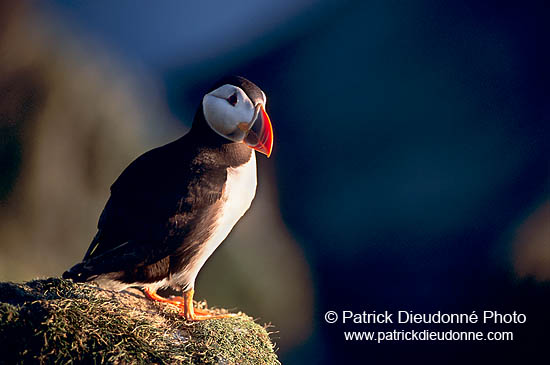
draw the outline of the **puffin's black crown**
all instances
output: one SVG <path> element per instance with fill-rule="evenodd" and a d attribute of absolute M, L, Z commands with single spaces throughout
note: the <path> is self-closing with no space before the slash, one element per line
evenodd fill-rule
<path fill-rule="evenodd" d="M 262 91 L 258 86 L 249 80 L 243 77 L 239 76 L 228 76 L 221 79 L 214 84 L 209 90 L 210 92 L 224 85 L 228 84 L 236 86 L 242 89 L 247 95 L 254 103 L 263 102 L 263 98 Z"/>

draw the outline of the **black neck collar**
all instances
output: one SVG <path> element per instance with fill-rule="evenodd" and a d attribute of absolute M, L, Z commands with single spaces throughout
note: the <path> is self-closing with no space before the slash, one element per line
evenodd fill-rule
<path fill-rule="evenodd" d="M 191 142 L 197 147 L 203 149 L 207 149 L 214 152 L 223 157 L 229 166 L 238 166 L 249 161 L 253 150 L 241 142 L 234 142 L 223 137 L 211 129 L 211 128 L 206 121 L 202 110 L 202 106 L 200 106 L 196 113 L 190 132 L 188 134 L 190 139 L 187 139 L 187 143 Z"/>

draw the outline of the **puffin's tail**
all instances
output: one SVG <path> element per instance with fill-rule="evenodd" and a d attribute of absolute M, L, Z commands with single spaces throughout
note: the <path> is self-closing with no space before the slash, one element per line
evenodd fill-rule
<path fill-rule="evenodd" d="M 91 280 L 97 276 L 96 274 L 92 272 L 92 267 L 88 265 L 87 267 L 86 262 L 82 262 L 75 265 L 71 268 L 63 273 L 62 277 L 65 279 L 71 279 L 76 282 L 85 282 Z"/>

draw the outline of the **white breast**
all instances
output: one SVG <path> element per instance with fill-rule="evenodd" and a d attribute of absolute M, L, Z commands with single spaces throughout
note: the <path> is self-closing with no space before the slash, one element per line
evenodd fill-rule
<path fill-rule="evenodd" d="M 200 254 L 197 256 L 197 260 L 184 271 L 173 276 L 169 282 L 180 285 L 186 283 L 188 287 L 193 287 L 195 279 L 200 269 L 209 257 L 228 235 L 234 226 L 249 208 L 256 192 L 257 180 L 255 152 L 253 150 L 250 161 L 236 168 L 229 168 L 227 171 L 227 178 L 222 197 L 222 208 L 219 213 L 217 219 L 212 228 L 212 233 L 207 241 L 202 246 Z"/>

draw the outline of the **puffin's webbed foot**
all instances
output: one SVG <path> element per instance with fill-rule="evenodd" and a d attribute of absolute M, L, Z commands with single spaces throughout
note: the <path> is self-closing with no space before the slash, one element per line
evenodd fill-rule
<path fill-rule="evenodd" d="M 153 300 L 174 305 L 180 309 L 180 315 L 184 316 L 186 320 L 191 321 L 226 318 L 233 317 L 237 314 L 229 313 L 219 314 L 207 309 L 194 308 L 193 301 L 194 289 L 189 289 L 183 293 L 183 297 L 172 297 L 168 299 L 160 296 L 155 291 L 145 288 L 144 289 L 146 296 Z"/>
<path fill-rule="evenodd" d="M 194 293 L 194 289 L 189 289 L 183 292 L 183 297 L 175 297 L 179 299 L 183 299 L 182 303 L 183 305 L 183 312 L 179 313 L 182 315 L 189 321 L 194 321 L 212 319 L 216 319 L 233 317 L 236 315 L 230 313 L 224 314 L 220 314 L 214 313 L 208 309 L 204 309 L 194 308 L 193 299 Z"/>
<path fill-rule="evenodd" d="M 147 288 L 143 288 L 143 290 L 145 294 L 149 299 L 160 302 L 174 305 L 180 308 L 182 306 L 182 302 L 177 300 L 165 298 L 157 294 L 156 291 Z"/>

